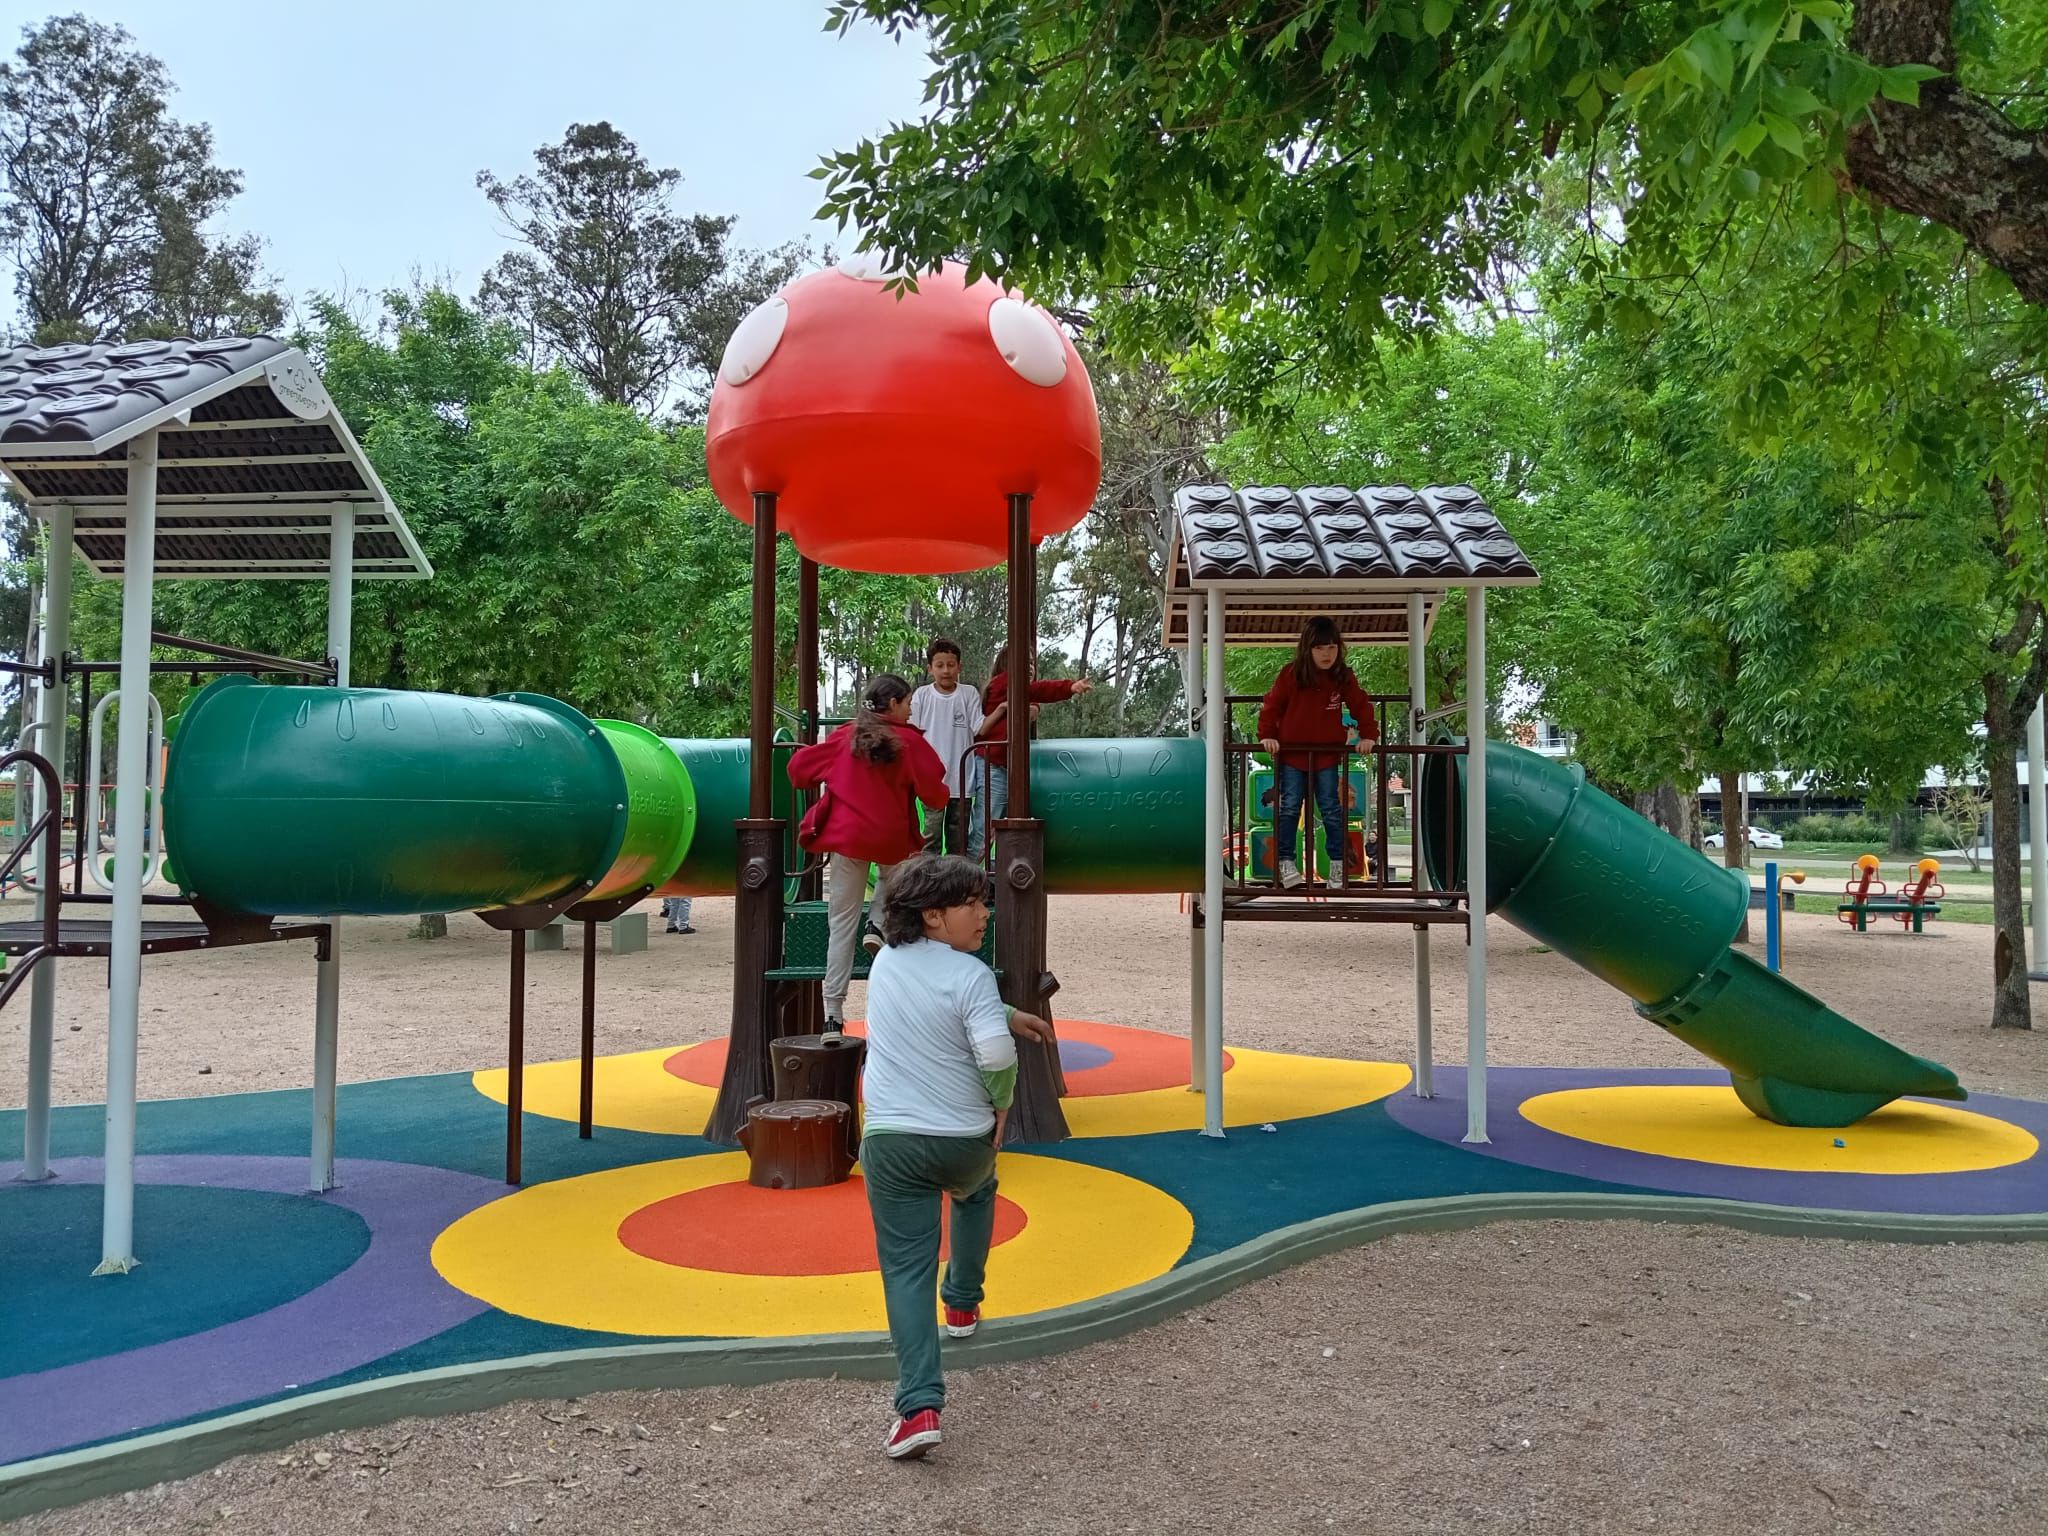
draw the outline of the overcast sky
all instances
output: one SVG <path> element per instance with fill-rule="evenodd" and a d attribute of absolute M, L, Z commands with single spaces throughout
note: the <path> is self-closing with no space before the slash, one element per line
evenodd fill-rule
<path fill-rule="evenodd" d="M 212 126 L 218 161 L 241 170 L 245 186 L 220 228 L 263 236 L 270 270 L 295 300 L 311 291 L 380 290 L 425 275 L 466 293 L 509 243 L 474 181 L 481 168 L 508 179 L 532 167 L 532 152 L 576 121 L 610 120 L 655 164 L 680 169 L 685 210 L 737 215 L 739 244 L 764 248 L 801 236 L 832 237 L 832 226 L 812 223 L 821 188 L 806 176 L 819 157 L 917 113 L 926 61 L 917 45 L 899 46 L 871 26 L 844 37 L 823 33 L 824 0 L 357 0 L 289 6 L 265 0 L 79 0 L 86 15 L 123 26 L 170 71 L 177 117 Z M 0 16 L 34 22 L 59 10 L 4 0 Z M 19 42 L 18 26 L 7 26 L 7 51 Z"/>

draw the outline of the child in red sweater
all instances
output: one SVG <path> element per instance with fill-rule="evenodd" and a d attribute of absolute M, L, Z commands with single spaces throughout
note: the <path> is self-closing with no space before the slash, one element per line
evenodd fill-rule
<path fill-rule="evenodd" d="M 880 867 L 874 899 L 878 912 L 888 878 L 897 864 L 921 850 L 922 841 L 912 797 L 938 811 L 948 800 L 944 766 L 921 732 L 909 723 L 912 687 L 900 676 L 885 673 L 871 681 L 856 717 L 820 742 L 801 748 L 792 755 L 787 772 L 798 790 L 823 789 L 801 826 L 797 838 L 802 849 L 829 855 L 826 881 L 830 935 L 822 993 L 826 1017 L 822 1040 L 833 1044 L 843 1038 L 845 1001 L 850 985 L 854 945 L 870 863 Z M 871 930 L 870 952 L 881 948 L 880 934 Z"/>
<path fill-rule="evenodd" d="M 1377 737 L 1376 714 L 1345 659 L 1340 630 L 1328 616 L 1319 616 L 1307 621 L 1298 640 L 1294 662 L 1279 674 L 1263 699 L 1257 727 L 1263 748 L 1277 760 L 1278 800 L 1276 819 L 1276 853 L 1279 883 L 1286 890 L 1300 886 L 1303 878 L 1295 859 L 1300 812 L 1311 783 L 1325 832 L 1329 890 L 1343 889 L 1346 823 L 1340 788 L 1345 746 L 1356 739 L 1371 744 Z M 1286 748 L 1328 746 L 1339 749 L 1331 752 L 1282 751 Z M 1356 724 L 1348 729 L 1343 716 L 1347 705 Z"/>
<path fill-rule="evenodd" d="M 986 787 L 973 801 L 968 857 L 978 863 L 984 858 L 989 828 L 1007 811 L 1007 760 L 1008 712 L 1007 645 L 996 651 L 991 676 L 981 698 L 985 721 L 976 736 L 1004 738 L 974 749 L 980 761 L 974 765 L 978 778 Z M 1029 687 L 1030 708 L 1023 727 L 1028 730 L 1040 704 L 1065 701 L 1092 691 L 1094 685 L 1085 679 L 1035 679 Z"/>

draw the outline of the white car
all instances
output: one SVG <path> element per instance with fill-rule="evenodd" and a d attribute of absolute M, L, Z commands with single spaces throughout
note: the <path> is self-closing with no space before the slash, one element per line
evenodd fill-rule
<path fill-rule="evenodd" d="M 1750 847 L 1776 850 L 1784 847 L 1784 841 L 1781 835 L 1772 831 L 1754 826 L 1749 826 L 1748 833 Z M 1720 831 L 1705 836 L 1702 840 L 1704 847 L 1719 849 L 1724 846 L 1724 837 Z"/>

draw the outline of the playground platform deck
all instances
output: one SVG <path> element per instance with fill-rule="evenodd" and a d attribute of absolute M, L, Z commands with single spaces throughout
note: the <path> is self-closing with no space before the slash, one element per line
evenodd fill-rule
<path fill-rule="evenodd" d="M 722 1043 L 601 1058 L 594 1139 L 577 1138 L 574 1062 L 529 1068 L 526 1188 L 498 1179 L 504 1071 L 394 1079 L 342 1088 L 340 1188 L 305 1195 L 305 1092 L 145 1102 L 140 1113 L 136 1272 L 98 1280 L 98 1106 L 56 1112 L 57 1178 L 29 1186 L 0 1169 L 0 1517 L 197 1470 L 228 1456 L 330 1429 L 529 1396 L 795 1376 L 892 1374 L 861 1185 L 777 1193 L 748 1186 L 744 1159 L 699 1137 L 720 1074 Z M 1185 1039 L 1112 1025 L 1061 1022 L 1072 1141 L 1005 1155 L 986 1328 L 948 1356 L 962 1365 L 1049 1351 L 1137 1327 L 1280 1266 L 1394 1230 L 1553 1216 L 1715 1220 L 1778 1231 L 1943 1241 L 2048 1238 L 2048 1103 L 1980 1095 L 1964 1106 L 1904 1100 L 1845 1130 L 1795 1130 L 1754 1120 L 1715 1071 L 1492 1069 L 1493 1142 L 1464 1146 L 1463 1071 L 1438 1067 L 1433 1099 L 1414 1097 L 1408 1066 L 1234 1050 L 1226 1059 L 1229 1137 L 1202 1140 Z M 0 1137 L 20 1137 L 20 1112 L 6 1112 Z"/>

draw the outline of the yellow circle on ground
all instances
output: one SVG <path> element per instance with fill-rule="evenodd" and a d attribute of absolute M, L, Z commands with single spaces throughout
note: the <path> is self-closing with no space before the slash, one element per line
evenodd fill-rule
<path fill-rule="evenodd" d="M 1229 1047 L 1234 1065 L 1222 1075 L 1225 1126 L 1243 1126 L 1306 1118 L 1375 1102 L 1407 1086 L 1412 1070 L 1396 1063 L 1326 1059 Z M 1205 1096 L 1183 1085 L 1122 1094 L 1064 1098 L 1061 1103 L 1073 1136 L 1083 1138 L 1199 1130 L 1204 1124 Z"/>
<path fill-rule="evenodd" d="M 1789 1127 L 1762 1120 L 1743 1106 L 1731 1087 L 1711 1084 L 1610 1086 L 1561 1091 L 1531 1097 L 1519 1107 L 1524 1118 L 1546 1130 L 1608 1147 L 1719 1165 L 1779 1171 L 1909 1175 L 1955 1173 L 2009 1166 L 2033 1158 L 2040 1145 L 2025 1129 L 1990 1116 L 1944 1105 L 1898 1100 L 1843 1129 Z"/>
<path fill-rule="evenodd" d="M 1413 1075 L 1406 1065 L 1383 1062 L 1332 1060 L 1232 1047 L 1233 1066 L 1223 1074 L 1225 1125 L 1240 1126 L 1306 1118 L 1374 1102 L 1406 1087 Z M 701 1135 L 716 1097 L 714 1091 L 666 1070 L 675 1047 L 598 1058 L 594 1065 L 593 1123 L 611 1128 L 675 1135 Z M 1069 1097 L 1061 1101 L 1073 1136 L 1084 1138 L 1199 1130 L 1204 1123 L 1204 1097 L 1182 1085 L 1123 1094 Z M 527 1067 L 523 1104 L 527 1112 L 572 1123 L 579 1117 L 580 1063 L 569 1059 Z M 495 1067 L 471 1074 L 476 1091 L 501 1104 L 507 1101 L 507 1070 Z"/>
<path fill-rule="evenodd" d="M 449 1284 L 505 1312 L 567 1327 L 654 1336 L 760 1337 L 885 1330 L 886 1324 L 879 1273 L 751 1275 L 678 1267 L 631 1252 L 619 1241 L 619 1227 L 634 1212 L 675 1195 L 748 1177 L 745 1154 L 724 1153 L 645 1164 L 536 1185 L 486 1205 L 450 1224 L 432 1246 L 432 1262 Z M 1026 1212 L 1027 1225 L 991 1255 L 985 1316 L 1015 1316 L 1073 1304 L 1147 1281 L 1169 1270 L 1186 1252 L 1194 1231 L 1191 1214 L 1168 1194 L 1123 1174 L 1057 1159 L 1004 1152 L 997 1167 L 1001 1194 Z M 805 1234 L 792 1229 L 786 1241 L 800 1246 Z"/>
<path fill-rule="evenodd" d="M 677 1054 L 677 1046 L 596 1058 L 593 1076 L 593 1123 L 611 1128 L 674 1135 L 699 1135 L 704 1130 L 717 1095 L 714 1090 L 669 1073 L 664 1064 Z M 527 1113 L 569 1122 L 578 1121 L 580 1101 L 580 1061 L 574 1059 L 529 1065 L 525 1070 L 523 1107 Z M 492 1068 L 472 1073 L 472 1084 L 479 1093 L 503 1105 L 508 1100 L 508 1069 Z"/>

